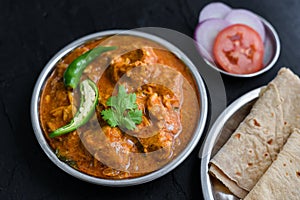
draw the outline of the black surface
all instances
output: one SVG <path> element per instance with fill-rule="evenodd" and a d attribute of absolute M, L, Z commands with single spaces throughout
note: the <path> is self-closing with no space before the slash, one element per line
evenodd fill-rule
<path fill-rule="evenodd" d="M 133 199 L 202 199 L 199 168 L 200 160 L 196 157 L 201 145 L 200 142 L 193 152 L 183 163 L 170 173 L 152 182 L 137 186 L 121 188 L 104 187 L 83 182 L 66 174 L 52 163 L 41 149 L 36 140 L 31 126 L 30 115 L 30 101 L 32 92 L 36 79 L 46 63 L 55 53 L 67 44 L 80 37 L 98 31 L 113 29 L 129 29 L 148 26 L 162 27 L 176 30 L 192 37 L 198 18 L 198 14 L 202 7 L 210 1 L 204 0 L 177 0 L 161 1 L 131 0 L 81 1 L 62 0 L 44 1 L 38 0 L 32 1 L 0 0 L 0 27 L 0 118 L 1 127 L 0 152 L 0 199 Z M 272 23 L 278 31 L 281 40 L 282 50 L 280 57 L 274 68 L 261 76 L 245 79 L 224 77 L 228 101 L 231 102 L 244 93 L 252 89 L 265 84 L 273 78 L 280 67 L 287 66 L 300 75 L 299 63 L 300 59 L 300 20 L 299 15 L 300 1 L 294 0 L 275 1 L 271 0 L 228 0 L 224 2 L 234 7 L 243 7 L 254 11 Z"/>

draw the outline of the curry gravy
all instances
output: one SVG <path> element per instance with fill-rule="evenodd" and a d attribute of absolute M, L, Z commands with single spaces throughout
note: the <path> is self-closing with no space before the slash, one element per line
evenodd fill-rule
<path fill-rule="evenodd" d="M 140 176 L 159 169 L 176 157 L 186 146 L 193 134 L 198 122 L 200 110 L 200 104 L 193 76 L 183 62 L 172 53 L 160 45 L 150 40 L 134 36 L 119 35 L 91 41 L 75 49 L 58 62 L 53 72 L 46 82 L 40 100 L 40 120 L 46 138 L 52 148 L 60 159 L 81 172 L 97 177 L 111 179 L 122 179 Z M 73 91 L 65 87 L 63 81 L 63 74 L 67 67 L 75 58 L 98 45 L 111 46 L 118 46 L 116 50 L 106 52 L 101 55 L 86 68 L 82 76 L 82 80 L 88 78 L 97 83 L 99 94 L 99 101 L 95 114 L 87 124 L 75 131 L 55 138 L 49 138 L 49 134 L 58 128 L 69 123 L 73 117 L 80 100 L 78 89 Z M 138 106 L 143 112 L 143 120 L 133 132 L 111 127 L 102 119 L 100 112 L 107 108 L 106 101 L 110 96 L 115 95 L 119 85 L 124 85 L 129 93 L 136 93 Z"/>

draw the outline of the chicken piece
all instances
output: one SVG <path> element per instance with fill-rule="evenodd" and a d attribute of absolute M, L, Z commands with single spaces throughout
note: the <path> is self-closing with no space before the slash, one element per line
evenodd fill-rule
<path fill-rule="evenodd" d="M 147 104 L 147 109 L 152 122 L 154 127 L 155 125 L 159 129 L 153 137 L 143 138 L 139 138 L 140 143 L 143 145 L 145 152 L 149 152 L 157 150 L 163 148 L 165 149 L 167 154 L 171 155 L 172 151 L 172 147 L 176 136 L 181 130 L 180 113 L 176 111 L 171 107 L 165 107 L 162 101 L 162 97 L 155 93 L 148 98 Z"/>
<path fill-rule="evenodd" d="M 134 142 L 134 138 L 127 135 L 123 134 L 119 128 L 113 128 L 108 126 L 102 127 L 102 131 L 86 131 L 81 134 L 81 139 L 84 145 L 87 149 L 95 158 L 109 167 L 118 170 L 125 171 L 129 168 L 131 159 L 130 156 L 132 152 L 139 152 Z"/>
<path fill-rule="evenodd" d="M 145 63 L 149 63 L 148 64 L 156 62 L 157 58 L 152 48 L 144 48 L 142 49 L 137 49 L 126 53 L 118 57 L 111 62 L 113 80 L 116 82 L 127 72 L 131 70 L 132 68 L 136 67 Z"/>
<path fill-rule="evenodd" d="M 127 134 L 137 137 L 140 143 L 143 147 L 143 151 L 146 153 L 153 152 L 160 150 L 160 153 L 154 155 L 154 160 L 158 161 L 164 159 L 168 158 L 172 156 L 173 150 L 173 145 L 177 136 L 181 131 L 181 122 L 179 108 L 179 101 L 171 91 L 160 85 L 151 84 L 143 86 L 142 90 L 137 92 L 137 101 L 138 107 L 142 109 L 144 113 L 142 123 L 138 125 L 136 129 Z"/>
<path fill-rule="evenodd" d="M 181 73 L 170 67 L 165 65 L 157 64 L 144 64 L 144 63 L 126 72 L 126 76 L 122 76 L 118 82 L 123 85 L 127 88 L 128 92 L 134 92 L 138 90 L 144 86 L 149 84 L 160 85 L 160 88 L 165 88 L 172 92 L 179 101 L 181 105 L 183 96 L 182 93 L 183 77 Z"/>
<path fill-rule="evenodd" d="M 134 144 L 134 143 L 130 137 L 122 133 L 120 129 L 118 128 L 113 128 L 109 126 L 106 126 L 102 128 L 102 130 L 112 147 L 118 147 L 116 151 L 129 152 L 136 152 L 137 150 Z"/>
<path fill-rule="evenodd" d="M 177 107 L 169 106 L 171 107 L 166 107 L 163 103 L 163 98 L 166 96 L 160 96 L 159 97 L 157 93 L 155 93 L 149 97 L 147 104 L 147 108 L 150 116 L 154 117 L 160 124 L 159 128 L 160 127 L 173 134 L 174 135 L 181 131 L 180 113 L 176 110 Z M 177 105 L 177 103 L 174 104 Z"/>

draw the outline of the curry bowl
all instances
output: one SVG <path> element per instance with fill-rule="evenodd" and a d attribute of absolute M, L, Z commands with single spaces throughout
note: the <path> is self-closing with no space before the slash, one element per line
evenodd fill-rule
<path fill-rule="evenodd" d="M 164 175 L 172 170 L 185 160 L 197 144 L 205 127 L 208 109 L 207 95 L 204 83 L 197 69 L 187 56 L 178 48 L 166 40 L 151 34 L 132 30 L 128 31 L 112 30 L 88 35 L 73 42 L 62 49 L 48 62 L 38 78 L 33 92 L 31 104 L 31 119 L 34 132 L 41 147 L 52 162 L 68 174 L 85 181 L 96 184 L 108 186 L 127 186 L 141 184 L 155 179 Z"/>

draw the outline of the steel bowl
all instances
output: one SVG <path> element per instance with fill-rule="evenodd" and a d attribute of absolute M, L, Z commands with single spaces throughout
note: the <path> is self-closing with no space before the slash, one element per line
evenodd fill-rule
<path fill-rule="evenodd" d="M 85 36 L 71 43 L 65 47 L 56 54 L 53 57 L 45 66 L 38 79 L 34 88 L 31 103 L 31 119 L 34 132 L 37 139 L 42 149 L 53 163 L 67 173 L 77 178 L 91 183 L 108 186 L 128 186 L 140 184 L 159 178 L 172 170 L 185 160 L 188 155 L 190 154 L 197 144 L 202 134 L 206 123 L 208 110 L 207 95 L 204 83 L 197 69 L 187 56 L 175 46 L 166 40 L 151 34 L 139 31 L 129 30 L 131 31 L 112 30 L 110 31 L 104 31 Z M 39 115 L 39 107 L 40 97 L 44 86 L 47 79 L 50 75 L 58 61 L 77 47 L 90 41 L 108 36 L 114 35 L 116 34 L 121 34 L 142 37 L 153 41 L 165 47 L 181 59 L 190 70 L 196 84 L 199 95 L 200 107 L 200 111 L 198 123 L 193 135 L 185 148 L 179 153 L 177 157 L 161 168 L 155 171 L 141 177 L 118 180 L 104 179 L 91 176 L 76 170 L 65 163 L 59 160 L 52 148 L 49 145 L 45 137 L 40 124 Z"/>
<path fill-rule="evenodd" d="M 201 179 L 202 189 L 205 200 L 212 200 L 216 199 L 220 200 L 224 199 L 229 200 L 237 200 L 239 199 L 229 192 L 223 184 L 218 181 L 213 177 L 209 175 L 209 161 L 219 150 L 226 142 L 234 131 L 242 121 L 249 113 L 253 105 L 256 101 L 258 99 L 261 88 L 258 88 L 247 93 L 236 100 L 222 112 L 213 125 L 208 134 L 204 142 L 199 155 L 201 159 Z"/>
<path fill-rule="evenodd" d="M 266 35 L 264 43 L 264 56 L 263 61 L 264 65 L 262 69 L 254 73 L 246 74 L 236 74 L 228 72 L 222 69 L 216 65 L 216 63 L 210 61 L 204 58 L 203 58 L 206 63 L 215 70 L 229 76 L 238 77 L 253 77 L 261 74 L 271 69 L 277 61 L 279 57 L 281 48 L 280 41 L 279 37 L 275 29 L 268 21 L 261 17 L 260 18 L 266 31 Z"/>

